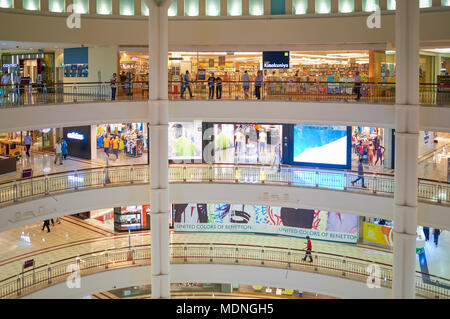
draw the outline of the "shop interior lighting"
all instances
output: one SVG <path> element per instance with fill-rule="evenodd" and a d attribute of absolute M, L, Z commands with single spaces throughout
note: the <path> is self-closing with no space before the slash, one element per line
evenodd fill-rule
<path fill-rule="evenodd" d="M 50 8 L 50 12 L 56 12 L 61 13 L 59 12 L 64 12 L 63 6 L 61 6 L 61 1 L 59 0 L 50 0 L 49 4 Z"/>
<path fill-rule="evenodd" d="M 342 13 L 349 13 L 354 11 L 354 1 L 356 0 L 339 0 L 339 12 Z"/>
<path fill-rule="evenodd" d="M 450 53 L 450 48 L 439 48 L 435 49 L 426 49 L 426 51 L 437 53 Z"/>
<path fill-rule="evenodd" d="M 207 16 L 219 16 L 219 11 L 215 3 L 212 3 L 208 5 L 207 12 Z"/>
<path fill-rule="evenodd" d="M 14 0 L 0 0 L 0 8 L 12 8 L 12 1 Z"/>
<path fill-rule="evenodd" d="M 386 53 L 384 54 L 389 54 L 387 55 L 392 54 L 396 54 L 396 51 L 388 50 L 384 52 Z"/>
<path fill-rule="evenodd" d="M 295 1 L 294 5 L 295 15 L 306 14 L 307 12 L 307 0 L 293 0 Z"/>
<path fill-rule="evenodd" d="M 316 13 L 321 14 L 327 14 L 331 12 L 331 5 L 330 0 L 316 0 Z"/>
<path fill-rule="evenodd" d="M 379 8 L 378 1 L 374 0 L 366 0 L 365 2 L 364 11 L 367 12 L 377 11 Z"/>
<path fill-rule="evenodd" d="M 177 15 L 177 3 L 175 0 L 169 8 L 168 11 L 168 16 L 172 17 Z M 179 0 L 181 1 L 183 0 Z"/>
<path fill-rule="evenodd" d="M 432 0 L 419 0 L 419 7 L 421 8 L 425 8 L 432 7 Z"/>

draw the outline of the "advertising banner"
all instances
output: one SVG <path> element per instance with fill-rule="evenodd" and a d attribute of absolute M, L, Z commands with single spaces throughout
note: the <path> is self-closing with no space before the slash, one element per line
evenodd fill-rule
<path fill-rule="evenodd" d="M 175 231 L 194 232 L 223 232 L 256 233 L 304 237 L 309 236 L 314 239 L 352 243 L 356 243 L 358 238 L 358 216 L 317 210 L 297 209 L 292 208 L 252 205 L 216 204 L 191 204 L 173 204 L 174 224 Z"/>
<path fill-rule="evenodd" d="M 388 247 L 391 247 L 393 243 L 393 229 L 390 227 L 375 224 L 364 222 L 363 225 L 363 240 L 367 242 L 371 242 Z"/>

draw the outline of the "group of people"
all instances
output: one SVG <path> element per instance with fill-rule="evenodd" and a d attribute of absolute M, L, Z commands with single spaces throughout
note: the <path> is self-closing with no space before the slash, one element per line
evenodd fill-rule
<path fill-rule="evenodd" d="M 214 99 L 214 91 L 216 94 L 216 99 L 222 99 L 222 91 L 223 81 L 220 76 L 215 77 L 213 72 L 211 72 L 207 80 L 209 91 L 209 99 Z M 186 89 L 189 91 L 190 98 L 194 98 L 190 85 L 192 81 L 189 74 L 189 71 L 186 71 L 182 79 L 181 92 L 180 96 L 183 100 L 185 98 L 184 96 Z M 254 93 L 257 99 L 261 99 L 261 89 L 263 82 L 263 76 L 261 71 L 258 71 L 254 83 L 255 90 Z M 241 80 L 243 85 L 244 94 L 245 98 L 249 98 L 250 82 L 250 77 L 247 71 L 245 70 Z"/>
<path fill-rule="evenodd" d="M 116 154 L 116 159 L 118 159 L 119 155 L 119 151 L 121 139 L 120 141 L 116 134 L 114 136 L 110 138 L 108 134 L 106 134 L 103 138 L 103 145 L 104 151 L 107 157 L 109 158 L 109 154 L 110 148 L 115 156 Z"/>
<path fill-rule="evenodd" d="M 435 228 L 432 233 L 433 234 L 433 238 L 435 246 L 437 247 L 438 245 L 438 240 L 442 230 Z M 425 241 L 428 241 L 430 238 L 430 231 L 429 227 L 425 227 L 424 225 L 423 230 L 425 237 Z"/>
<path fill-rule="evenodd" d="M 42 225 L 42 230 L 43 232 L 46 227 L 47 229 L 47 233 L 51 232 L 50 231 L 50 223 L 51 221 L 53 227 L 55 223 L 54 224 L 54 219 L 52 218 L 50 219 L 48 219 L 44 220 L 43 227 Z M 59 225 L 61 222 L 59 217 L 57 217 L 56 220 L 56 221 Z"/>
<path fill-rule="evenodd" d="M 57 138 L 57 140 L 55 146 L 55 157 L 54 164 L 57 164 L 58 161 L 60 165 L 63 165 L 63 160 L 67 159 L 68 151 L 68 146 L 66 141 L 62 138 Z"/>
<path fill-rule="evenodd" d="M 1 83 L 2 85 L 0 88 L 0 97 L 4 97 L 3 96 L 7 98 L 11 92 L 13 93 L 20 94 L 18 86 L 16 89 L 11 91 L 11 85 L 14 84 L 20 84 L 22 79 L 22 76 L 16 73 L 15 75 L 14 73 L 10 74 L 7 70 L 3 75 L 1 79 Z"/>

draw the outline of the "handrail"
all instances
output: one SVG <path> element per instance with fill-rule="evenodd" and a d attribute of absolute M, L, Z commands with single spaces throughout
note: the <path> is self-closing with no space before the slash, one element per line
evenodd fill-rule
<path fill-rule="evenodd" d="M 313 262 L 301 261 L 304 256 L 301 250 L 287 248 L 213 243 L 209 244 L 176 244 L 170 243 L 170 256 L 171 264 L 226 264 L 258 266 L 311 272 L 340 277 L 358 281 L 367 282 L 369 275 L 377 283 L 386 288 L 392 288 L 392 266 L 373 262 L 361 262 L 355 259 L 342 256 L 328 256 L 319 252 L 313 252 Z M 75 264 L 80 270 L 80 275 L 85 275 L 103 271 L 113 268 L 129 267 L 135 265 L 149 265 L 151 261 L 151 245 L 138 245 L 136 246 L 98 251 L 62 259 L 47 265 L 41 265 L 32 272 L 20 273 L 9 279 L 0 282 L 0 298 L 9 298 L 20 297 L 33 292 L 66 280 L 73 270 L 68 271 L 68 266 Z M 448 285 L 443 286 L 423 278 L 421 273 L 416 274 L 415 295 L 427 298 L 450 298 Z M 378 267 L 379 273 L 369 274 L 368 265 L 374 265 Z M 449 280 L 438 277 L 446 283 Z M 429 275 L 430 277 L 437 278 L 436 276 Z"/>
<path fill-rule="evenodd" d="M 323 189 L 331 189 L 343 191 L 352 191 L 393 196 L 395 187 L 395 176 L 362 173 L 351 171 L 332 171 L 315 169 L 284 167 L 279 168 L 262 166 L 226 165 L 215 164 L 198 166 L 193 165 L 169 166 L 169 182 L 174 183 L 197 183 L 201 182 L 212 183 L 255 183 L 274 185 L 286 185 L 296 187 L 309 187 Z M 42 176 L 9 182 L 0 185 L 0 204 L 17 201 L 35 196 L 45 196 L 51 193 L 63 191 L 84 189 L 92 187 L 104 187 L 110 185 L 123 185 L 133 183 L 149 183 L 149 177 L 148 164 L 95 168 L 58 173 L 48 176 Z M 446 205 L 450 204 L 450 184 L 445 182 L 423 180 L 419 178 L 418 185 L 418 197 L 420 201 L 430 201 Z M 365 181 L 365 185 L 352 183 L 361 173 Z"/>

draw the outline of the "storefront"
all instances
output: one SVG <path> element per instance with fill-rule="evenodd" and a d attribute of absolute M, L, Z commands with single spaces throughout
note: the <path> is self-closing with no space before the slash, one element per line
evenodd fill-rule
<path fill-rule="evenodd" d="M 308 235 L 313 239 L 351 243 L 356 243 L 358 239 L 358 216 L 317 210 L 299 209 L 269 206 L 224 204 L 195 204 L 178 204 L 172 205 L 173 218 L 175 231 L 188 232 L 209 232 L 232 233 L 253 233 L 281 235 L 304 238 Z"/>
<path fill-rule="evenodd" d="M 373 246 L 384 248 L 393 249 L 394 243 L 394 225 L 393 221 L 377 218 L 370 218 L 362 217 L 363 234 L 362 239 L 363 243 L 368 245 Z M 421 254 L 424 250 L 425 242 L 425 238 L 422 225 L 417 227 L 416 252 Z"/>
<path fill-rule="evenodd" d="M 13 75 L 14 73 L 13 82 L 17 76 L 21 76 L 23 80 L 28 83 L 54 83 L 55 77 L 55 54 L 52 52 L 45 52 L 41 50 L 37 52 L 11 53 L 3 53 L 1 57 L 2 63 L 2 73 L 8 72 Z"/>
<path fill-rule="evenodd" d="M 102 152 L 104 139 L 107 135 L 110 138 L 117 137 L 119 141 L 118 148 L 119 146 L 119 152 L 123 152 L 128 157 L 138 158 L 143 156 L 148 149 L 148 133 L 147 123 L 119 123 L 117 124 L 102 124 L 96 126 L 96 145 L 97 153 Z"/>
<path fill-rule="evenodd" d="M 118 76 L 121 82 L 129 81 L 138 82 L 148 82 L 148 72 L 149 68 L 148 63 L 148 50 L 146 51 L 143 50 L 142 52 L 126 51 L 120 51 L 119 72 Z"/>
<path fill-rule="evenodd" d="M 55 137 L 55 129 L 48 128 L 46 129 L 42 129 L 30 131 L 20 131 L 4 133 L 0 133 L 0 143 L 6 144 L 10 144 L 15 143 L 19 148 L 22 152 L 25 144 L 24 139 L 28 132 L 32 138 L 31 151 L 53 151 L 54 147 Z"/>

